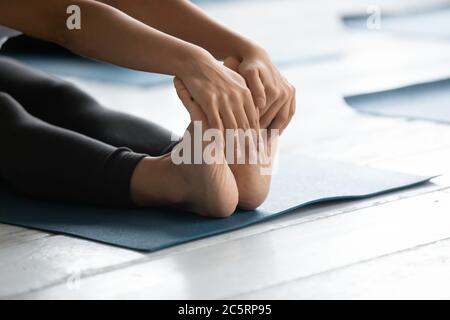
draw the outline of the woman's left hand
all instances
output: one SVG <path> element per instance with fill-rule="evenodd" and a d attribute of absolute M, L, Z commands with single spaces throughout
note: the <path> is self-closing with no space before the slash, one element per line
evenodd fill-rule
<path fill-rule="evenodd" d="M 251 92 L 255 105 L 259 109 L 260 119 L 260 127 L 266 129 L 278 129 L 282 133 L 292 119 L 296 109 L 296 94 L 295 89 L 281 74 L 268 55 L 263 49 L 256 47 L 252 47 L 243 54 L 238 69 L 239 74 L 244 77 Z"/>

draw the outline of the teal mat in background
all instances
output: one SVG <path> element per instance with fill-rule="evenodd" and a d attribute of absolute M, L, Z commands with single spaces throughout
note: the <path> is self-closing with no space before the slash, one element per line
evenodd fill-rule
<path fill-rule="evenodd" d="M 49 56 L 9 55 L 9 57 L 13 58 L 27 65 L 58 76 L 79 78 L 87 80 L 105 82 L 123 85 L 131 85 L 147 87 L 162 85 L 170 85 L 174 77 L 166 75 L 137 71 L 83 58 L 59 56 Z M 333 59 L 339 59 L 341 55 L 337 54 L 327 54 L 308 57 L 293 57 L 288 54 L 275 63 L 282 68 L 287 66 L 305 63 L 316 63 Z"/>
<path fill-rule="evenodd" d="M 108 208 L 63 204 L 34 200 L 17 195 L 4 188 L 0 190 L 0 222 L 64 234 L 72 235 L 92 240 L 128 248 L 147 251 L 154 251 L 206 237 L 238 229 L 273 218 L 311 204 L 337 200 L 350 200 L 374 195 L 419 184 L 428 181 L 430 177 L 422 177 L 357 166 L 338 162 L 313 159 L 298 155 L 284 156 L 280 161 L 279 171 L 274 177 L 269 197 L 258 210 L 250 212 L 238 212 L 226 219 L 213 219 L 201 217 L 179 210 Z"/>
<path fill-rule="evenodd" d="M 344 98 L 347 104 L 359 111 L 373 115 L 395 117 L 401 117 L 409 119 L 413 119 L 426 120 L 443 123 L 450 124 L 450 79 L 445 79 L 431 82 L 417 84 L 395 89 L 358 95 L 348 96 Z"/>
<path fill-rule="evenodd" d="M 84 58 L 57 56 L 33 56 L 22 55 L 18 56 L 10 56 L 29 66 L 30 66 L 58 76 L 79 78 L 87 80 L 112 83 L 124 85 L 149 86 L 153 86 L 167 84 L 171 84 L 173 77 L 171 76 L 158 74 L 132 70 L 105 63 L 89 60 Z"/>

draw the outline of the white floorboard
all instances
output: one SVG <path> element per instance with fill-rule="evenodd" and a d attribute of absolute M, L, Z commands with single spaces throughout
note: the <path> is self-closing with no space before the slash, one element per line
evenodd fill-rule
<path fill-rule="evenodd" d="M 448 238 L 450 219 L 448 208 L 450 204 L 450 195 L 440 192 L 428 194 L 343 214 L 299 224 L 244 238 L 169 256 L 121 269 L 82 279 L 77 289 L 69 291 L 65 283 L 24 296 L 26 298 L 105 298 L 184 299 L 188 298 L 201 299 L 211 299 L 229 297 L 320 273 L 410 248 Z"/>
<path fill-rule="evenodd" d="M 333 59 L 307 64 L 303 63 L 282 68 L 286 76 L 298 89 L 298 111 L 281 142 L 281 154 L 299 149 L 306 155 L 422 175 L 442 174 L 430 184 L 358 201 L 333 203 L 303 209 L 275 220 L 226 234 L 201 240 L 149 254 L 131 251 L 93 242 L 0 224 L 0 299 L 17 298 L 37 299 L 86 298 L 416 298 L 450 298 L 448 270 L 450 238 L 450 126 L 430 122 L 374 117 L 358 113 L 344 104 L 342 95 L 371 91 L 437 79 L 450 76 L 450 43 L 378 34 L 345 31 L 337 15 L 347 12 L 364 12 L 370 1 L 346 0 L 341 2 L 282 0 L 278 1 L 240 3 L 238 11 L 232 3 L 207 7 L 208 12 L 274 50 L 285 49 L 284 43 L 293 43 L 304 50 L 305 56 L 340 51 L 340 59 Z M 171 87 L 141 88 L 74 80 L 81 87 L 95 96 L 106 106 L 151 119 L 181 135 L 190 118 Z M 383 1 L 379 2 L 383 10 L 390 11 L 419 7 L 424 2 L 407 0 Z M 260 26 L 246 19 L 251 12 L 259 18 Z M 444 1 L 433 0 L 428 5 Z"/>

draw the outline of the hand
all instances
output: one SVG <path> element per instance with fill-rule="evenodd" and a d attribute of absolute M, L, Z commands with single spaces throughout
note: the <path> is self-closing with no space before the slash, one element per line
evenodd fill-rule
<path fill-rule="evenodd" d="M 239 74 L 228 68 L 220 64 L 211 56 L 207 54 L 200 54 L 191 61 L 189 67 L 176 78 L 181 80 L 190 94 L 193 100 L 197 102 L 206 116 L 210 127 L 220 129 L 246 129 L 254 127 L 258 124 L 258 118 L 250 90 L 247 88 L 245 80 Z"/>
<path fill-rule="evenodd" d="M 266 129 L 279 129 L 281 134 L 292 119 L 296 109 L 296 95 L 295 88 L 284 78 L 263 49 L 254 46 L 245 51 L 239 64 L 238 71 L 245 79 L 250 90 L 256 106 L 259 110 L 261 128 Z"/>

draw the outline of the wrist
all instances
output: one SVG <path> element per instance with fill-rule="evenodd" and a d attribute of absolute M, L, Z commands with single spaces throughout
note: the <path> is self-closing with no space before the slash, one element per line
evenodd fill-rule
<path fill-rule="evenodd" d="M 233 56 L 242 61 L 243 60 L 249 57 L 258 56 L 262 54 L 265 54 L 265 50 L 261 47 L 255 43 L 245 38 L 241 38 L 240 40 L 236 42 L 237 44 L 235 48 Z"/>
<path fill-rule="evenodd" d="M 175 73 L 175 76 L 181 79 L 192 76 L 200 72 L 205 66 L 209 66 L 217 64 L 216 59 L 207 51 L 200 47 L 194 45 L 190 45 L 181 55 L 178 59 L 180 63 Z"/>

